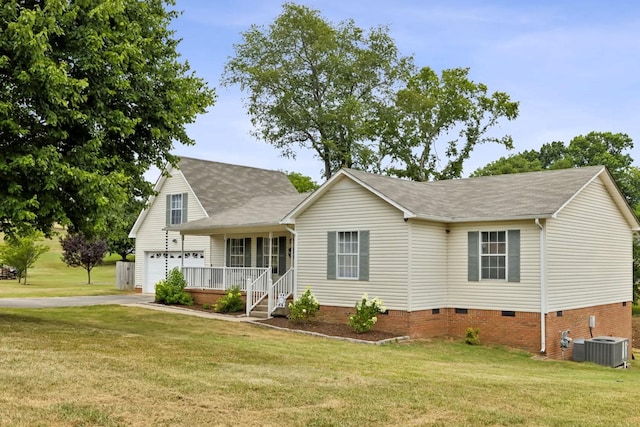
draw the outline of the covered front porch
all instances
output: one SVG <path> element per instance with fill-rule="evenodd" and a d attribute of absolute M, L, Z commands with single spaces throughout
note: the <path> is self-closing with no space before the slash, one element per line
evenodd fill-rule
<path fill-rule="evenodd" d="M 246 297 L 246 316 L 271 317 L 276 310 L 286 306 L 286 300 L 296 293 L 295 267 L 296 263 L 296 235 L 293 224 L 286 224 L 279 222 L 289 211 L 305 198 L 304 194 L 293 195 L 255 198 L 236 208 L 225 211 L 207 218 L 170 227 L 171 230 L 180 232 L 183 242 L 185 235 L 209 236 L 211 245 L 209 260 L 205 260 L 209 267 L 182 267 L 183 274 L 188 284 L 188 290 L 217 291 L 222 292 L 237 286 Z"/>
<path fill-rule="evenodd" d="M 294 269 L 290 268 L 274 281 L 270 273 L 270 268 L 244 267 L 183 267 L 182 272 L 188 284 L 187 290 L 213 290 L 224 291 L 236 287 L 242 291 L 246 299 L 246 316 L 270 317 L 279 309 L 285 309 L 287 300 L 294 294 Z"/>

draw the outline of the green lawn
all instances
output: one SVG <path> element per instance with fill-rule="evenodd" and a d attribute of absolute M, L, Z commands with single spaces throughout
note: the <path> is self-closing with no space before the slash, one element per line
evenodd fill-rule
<path fill-rule="evenodd" d="M 585 363 L 534 360 L 528 353 L 497 348 L 470 346 L 452 340 L 428 340 L 379 346 L 349 343 L 260 328 L 255 326 L 126 307 L 100 306 L 74 309 L 0 310 L 0 355 L 0 425 L 17 426 L 45 425 L 50 426 L 185 426 L 208 425 L 248 426 L 501 425 L 566 425 L 639 426 L 638 397 L 640 393 L 640 372 L 636 363 L 629 369 L 612 369 Z"/>
<path fill-rule="evenodd" d="M 34 267 L 28 270 L 28 285 L 18 284 L 17 280 L 0 280 L 0 297 L 44 297 L 90 295 L 104 295 L 122 293 L 115 286 L 115 262 L 121 258 L 117 255 L 107 256 L 103 265 L 95 267 L 91 273 L 92 284 L 87 286 L 87 272 L 82 268 L 70 268 L 61 260 L 62 252 L 57 236 L 52 239 L 48 239 L 41 241 L 50 247 L 49 251 L 41 256 Z"/>

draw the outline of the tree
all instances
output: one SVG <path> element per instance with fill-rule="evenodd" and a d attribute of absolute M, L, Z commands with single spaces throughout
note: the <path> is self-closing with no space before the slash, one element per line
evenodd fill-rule
<path fill-rule="evenodd" d="M 91 284 L 91 270 L 97 265 L 101 265 L 108 248 L 106 241 L 102 239 L 89 240 L 82 234 L 69 234 L 59 239 L 63 252 L 62 260 L 70 267 L 83 267 L 87 272 L 87 284 Z"/>
<path fill-rule="evenodd" d="M 35 233 L 32 235 L 12 238 L 6 243 L 0 246 L 0 256 L 1 264 L 6 264 L 16 269 L 18 273 L 18 284 L 24 277 L 24 284 L 27 285 L 27 273 L 29 268 L 33 267 L 38 258 L 49 250 L 49 246 L 42 244 L 36 244 L 36 241 L 42 236 Z"/>
<path fill-rule="evenodd" d="M 107 243 L 109 252 L 120 255 L 122 261 L 128 261 L 127 256 L 132 253 L 135 248 L 135 244 L 134 239 L 129 238 L 129 233 L 143 208 L 145 207 L 145 201 L 137 199 L 131 196 L 127 203 L 114 208 L 114 212 L 113 218 L 110 222 L 111 226 L 109 232 L 104 236 Z"/>
<path fill-rule="evenodd" d="M 284 3 L 282 12 L 268 28 L 253 26 L 242 34 L 243 42 L 234 46 L 235 54 L 226 65 L 222 81 L 223 85 L 239 84 L 242 90 L 248 92 L 247 108 L 255 129 L 254 135 L 281 150 L 284 157 L 296 158 L 295 146 L 313 150 L 324 166 L 323 176 L 327 179 L 341 167 L 354 167 L 367 170 L 376 162 L 376 151 L 370 145 L 373 118 L 378 105 L 388 99 L 398 81 L 411 69 L 411 58 L 400 58 L 396 45 L 384 27 L 375 28 L 367 32 L 356 26 L 351 20 L 335 25 L 322 18 L 319 11 L 290 3 Z"/>
<path fill-rule="evenodd" d="M 106 0 L 27 2 L 20 0 L 5 0 L 0 8 L 0 161 L 0 229 L 4 234 L 21 234 L 34 228 L 50 235 L 53 223 L 63 224 L 88 235 L 104 232 L 109 228 L 108 218 L 112 208 L 124 202 L 131 187 L 143 200 L 153 192 L 151 186 L 142 176 L 152 164 L 160 168 L 168 161 L 177 161 L 170 153 L 174 144 L 193 144 L 184 127 L 213 103 L 215 96 L 202 80 L 191 73 L 187 63 L 178 61 L 177 42 L 168 26 L 178 13 L 164 7 L 175 4 L 173 0 Z"/>
<path fill-rule="evenodd" d="M 394 104 L 383 111 L 379 124 L 381 137 L 380 148 L 382 157 L 389 157 L 386 173 L 419 181 L 449 179 L 461 176 L 464 161 L 468 159 L 475 145 L 492 142 L 512 148 L 512 139 L 509 135 L 498 137 L 486 134 L 502 117 L 512 121 L 518 114 L 518 103 L 511 101 L 509 95 L 503 92 L 488 93 L 486 85 L 469 80 L 469 68 L 446 69 L 439 76 L 430 67 L 425 67 L 411 77 L 406 86 L 395 94 Z M 439 152 L 436 145 L 443 140 L 444 150 Z M 443 153 L 449 161 L 441 167 Z"/>
<path fill-rule="evenodd" d="M 287 175 L 290 181 L 299 193 L 303 193 L 315 191 L 319 186 L 311 177 L 295 172 L 288 172 Z"/>

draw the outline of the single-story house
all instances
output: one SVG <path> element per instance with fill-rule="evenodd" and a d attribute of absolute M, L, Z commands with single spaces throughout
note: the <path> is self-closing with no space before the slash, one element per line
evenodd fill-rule
<path fill-rule="evenodd" d="M 194 288 L 218 288 L 239 280 L 229 268 L 242 263 L 243 268 L 240 285 L 247 293 L 248 313 L 267 299 L 269 314 L 277 307 L 277 297 L 298 296 L 309 286 L 321 304 L 320 314 L 328 321 L 345 322 L 364 293 L 381 298 L 389 311 L 380 317 L 376 328 L 416 337 L 463 336 L 468 327 L 478 328 L 481 340 L 543 353 L 553 358 L 569 358 L 572 350 L 561 345 L 562 333 L 572 338 L 587 338 L 592 334 L 631 338 L 632 266 L 632 239 L 640 224 L 605 167 L 581 168 L 419 183 L 344 168 L 309 196 L 277 197 L 266 195 L 209 217 L 167 228 L 188 237 L 197 236 L 210 238 L 209 268 L 184 268 L 186 276 Z M 279 268 L 279 276 L 268 275 L 278 261 L 270 256 L 278 245 L 278 255 L 286 245 L 285 273 Z M 247 243 L 263 250 L 249 253 Z M 284 245 L 273 236 L 284 237 Z"/>

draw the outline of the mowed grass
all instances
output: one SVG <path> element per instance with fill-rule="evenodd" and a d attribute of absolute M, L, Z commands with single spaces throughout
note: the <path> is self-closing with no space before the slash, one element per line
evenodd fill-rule
<path fill-rule="evenodd" d="M 38 243 L 46 244 L 50 249 L 38 259 L 34 267 L 28 270 L 28 285 L 19 284 L 17 280 L 0 280 L 0 297 L 51 297 L 89 295 L 106 295 L 123 293 L 115 287 L 115 266 L 120 257 L 116 255 L 111 255 L 106 257 L 103 265 L 97 266 L 91 271 L 91 284 L 87 284 L 87 271 L 80 267 L 69 267 L 61 260 L 62 250 L 57 237 L 51 239 L 45 239 Z"/>
<path fill-rule="evenodd" d="M 0 425 L 7 426 L 238 426 L 349 426 L 540 425 L 639 426 L 640 372 L 635 364 L 629 369 L 612 369 L 585 363 L 535 360 L 527 353 L 445 340 L 416 341 L 379 346 L 366 345 L 306 336 L 248 325 L 128 307 L 100 306 L 77 308 L 0 311 L 0 378 Z"/>

